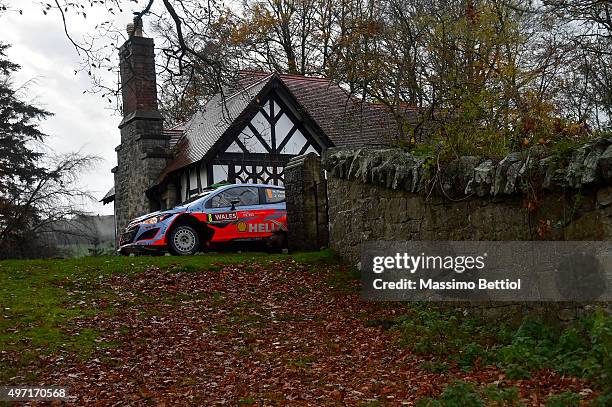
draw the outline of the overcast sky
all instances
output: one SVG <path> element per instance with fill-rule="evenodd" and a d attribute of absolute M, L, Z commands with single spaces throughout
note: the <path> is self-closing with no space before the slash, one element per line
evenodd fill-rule
<path fill-rule="evenodd" d="M 0 41 L 11 44 L 11 48 L 8 52 L 10 59 L 23 67 L 14 77 L 17 86 L 35 78 L 35 82 L 29 86 L 28 98 L 36 104 L 56 114 L 41 124 L 42 130 L 50 136 L 47 142 L 49 147 L 60 154 L 75 151 L 99 156 L 104 160 L 88 173 L 82 174 L 81 183 L 83 188 L 93 192 L 99 200 L 113 184 L 113 176 L 110 171 L 116 164 L 116 155 L 114 148 L 120 143 L 120 134 L 117 126 L 121 120 L 119 116 L 100 95 L 83 94 L 84 90 L 92 88 L 87 73 L 73 74 L 79 62 L 79 56 L 64 34 L 60 15 L 51 13 L 45 16 L 40 6 L 33 1 L 23 0 L 12 3 L 23 10 L 23 16 L 13 11 L 0 15 Z M 87 20 L 75 16 L 70 19 L 69 27 L 73 36 L 79 38 L 99 20 L 109 16 L 87 15 Z M 104 206 L 100 203 L 92 203 L 88 209 L 95 213 L 104 214 L 112 214 L 112 204 Z M 132 10 L 125 10 L 121 14 L 112 18 L 124 27 L 132 18 Z"/>

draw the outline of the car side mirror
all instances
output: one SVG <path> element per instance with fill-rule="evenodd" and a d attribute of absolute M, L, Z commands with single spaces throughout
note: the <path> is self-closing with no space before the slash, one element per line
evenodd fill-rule
<path fill-rule="evenodd" d="M 232 211 L 236 210 L 236 204 L 237 204 L 241 201 L 239 200 L 232 200 L 230 201 L 231 205 L 231 209 Z"/>

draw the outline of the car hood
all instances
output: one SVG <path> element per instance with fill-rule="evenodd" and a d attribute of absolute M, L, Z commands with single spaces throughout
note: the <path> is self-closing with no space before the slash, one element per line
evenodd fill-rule
<path fill-rule="evenodd" d="M 188 208 L 184 206 L 180 207 L 176 207 L 168 210 L 152 212 L 133 219 L 130 221 L 130 225 L 131 224 L 139 223 L 151 217 L 166 214 L 175 214 L 184 212 Z"/>

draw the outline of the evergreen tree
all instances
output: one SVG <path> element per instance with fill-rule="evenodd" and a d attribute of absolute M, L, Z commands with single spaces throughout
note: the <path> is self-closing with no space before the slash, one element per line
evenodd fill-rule
<path fill-rule="evenodd" d="M 44 257 L 53 253 L 45 238 L 61 221 L 83 213 L 78 208 L 79 201 L 84 198 L 90 198 L 90 194 L 81 190 L 75 185 L 78 175 L 94 161 L 95 157 L 72 154 L 56 156 L 44 152 L 43 144 L 47 135 L 40 130 L 39 125 L 40 121 L 51 116 L 50 112 L 32 105 L 23 100 L 13 85 L 11 75 L 19 69 L 19 65 L 10 61 L 5 53 L 9 45 L 0 43 L 0 258 L 25 257 Z"/>
<path fill-rule="evenodd" d="M 37 164 L 43 154 L 34 150 L 37 143 L 42 143 L 46 136 L 38 127 L 38 121 L 50 117 L 51 113 L 20 100 L 11 80 L 11 75 L 21 67 L 7 59 L 6 51 L 10 45 L 0 43 L 0 199 L 6 199 L 14 185 L 20 183 L 32 183 L 44 170 Z"/>

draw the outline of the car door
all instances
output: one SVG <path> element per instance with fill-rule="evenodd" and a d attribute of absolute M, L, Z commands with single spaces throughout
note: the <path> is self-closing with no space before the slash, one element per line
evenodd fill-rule
<path fill-rule="evenodd" d="M 282 188 L 271 186 L 262 186 L 260 189 L 260 201 L 262 204 L 262 219 L 264 224 L 263 228 L 268 232 L 268 236 L 278 232 L 286 232 L 287 228 L 286 209 L 285 192 L 284 188 Z"/>
<path fill-rule="evenodd" d="M 261 237 L 262 233 L 259 233 L 259 228 L 251 225 L 256 224 L 263 214 L 259 189 L 255 186 L 236 186 L 225 189 L 214 195 L 205 204 L 206 221 L 209 226 L 214 232 L 211 242 L 223 242 L 233 240 L 248 240 Z M 234 203 L 234 208 L 232 211 L 232 203 Z"/>

